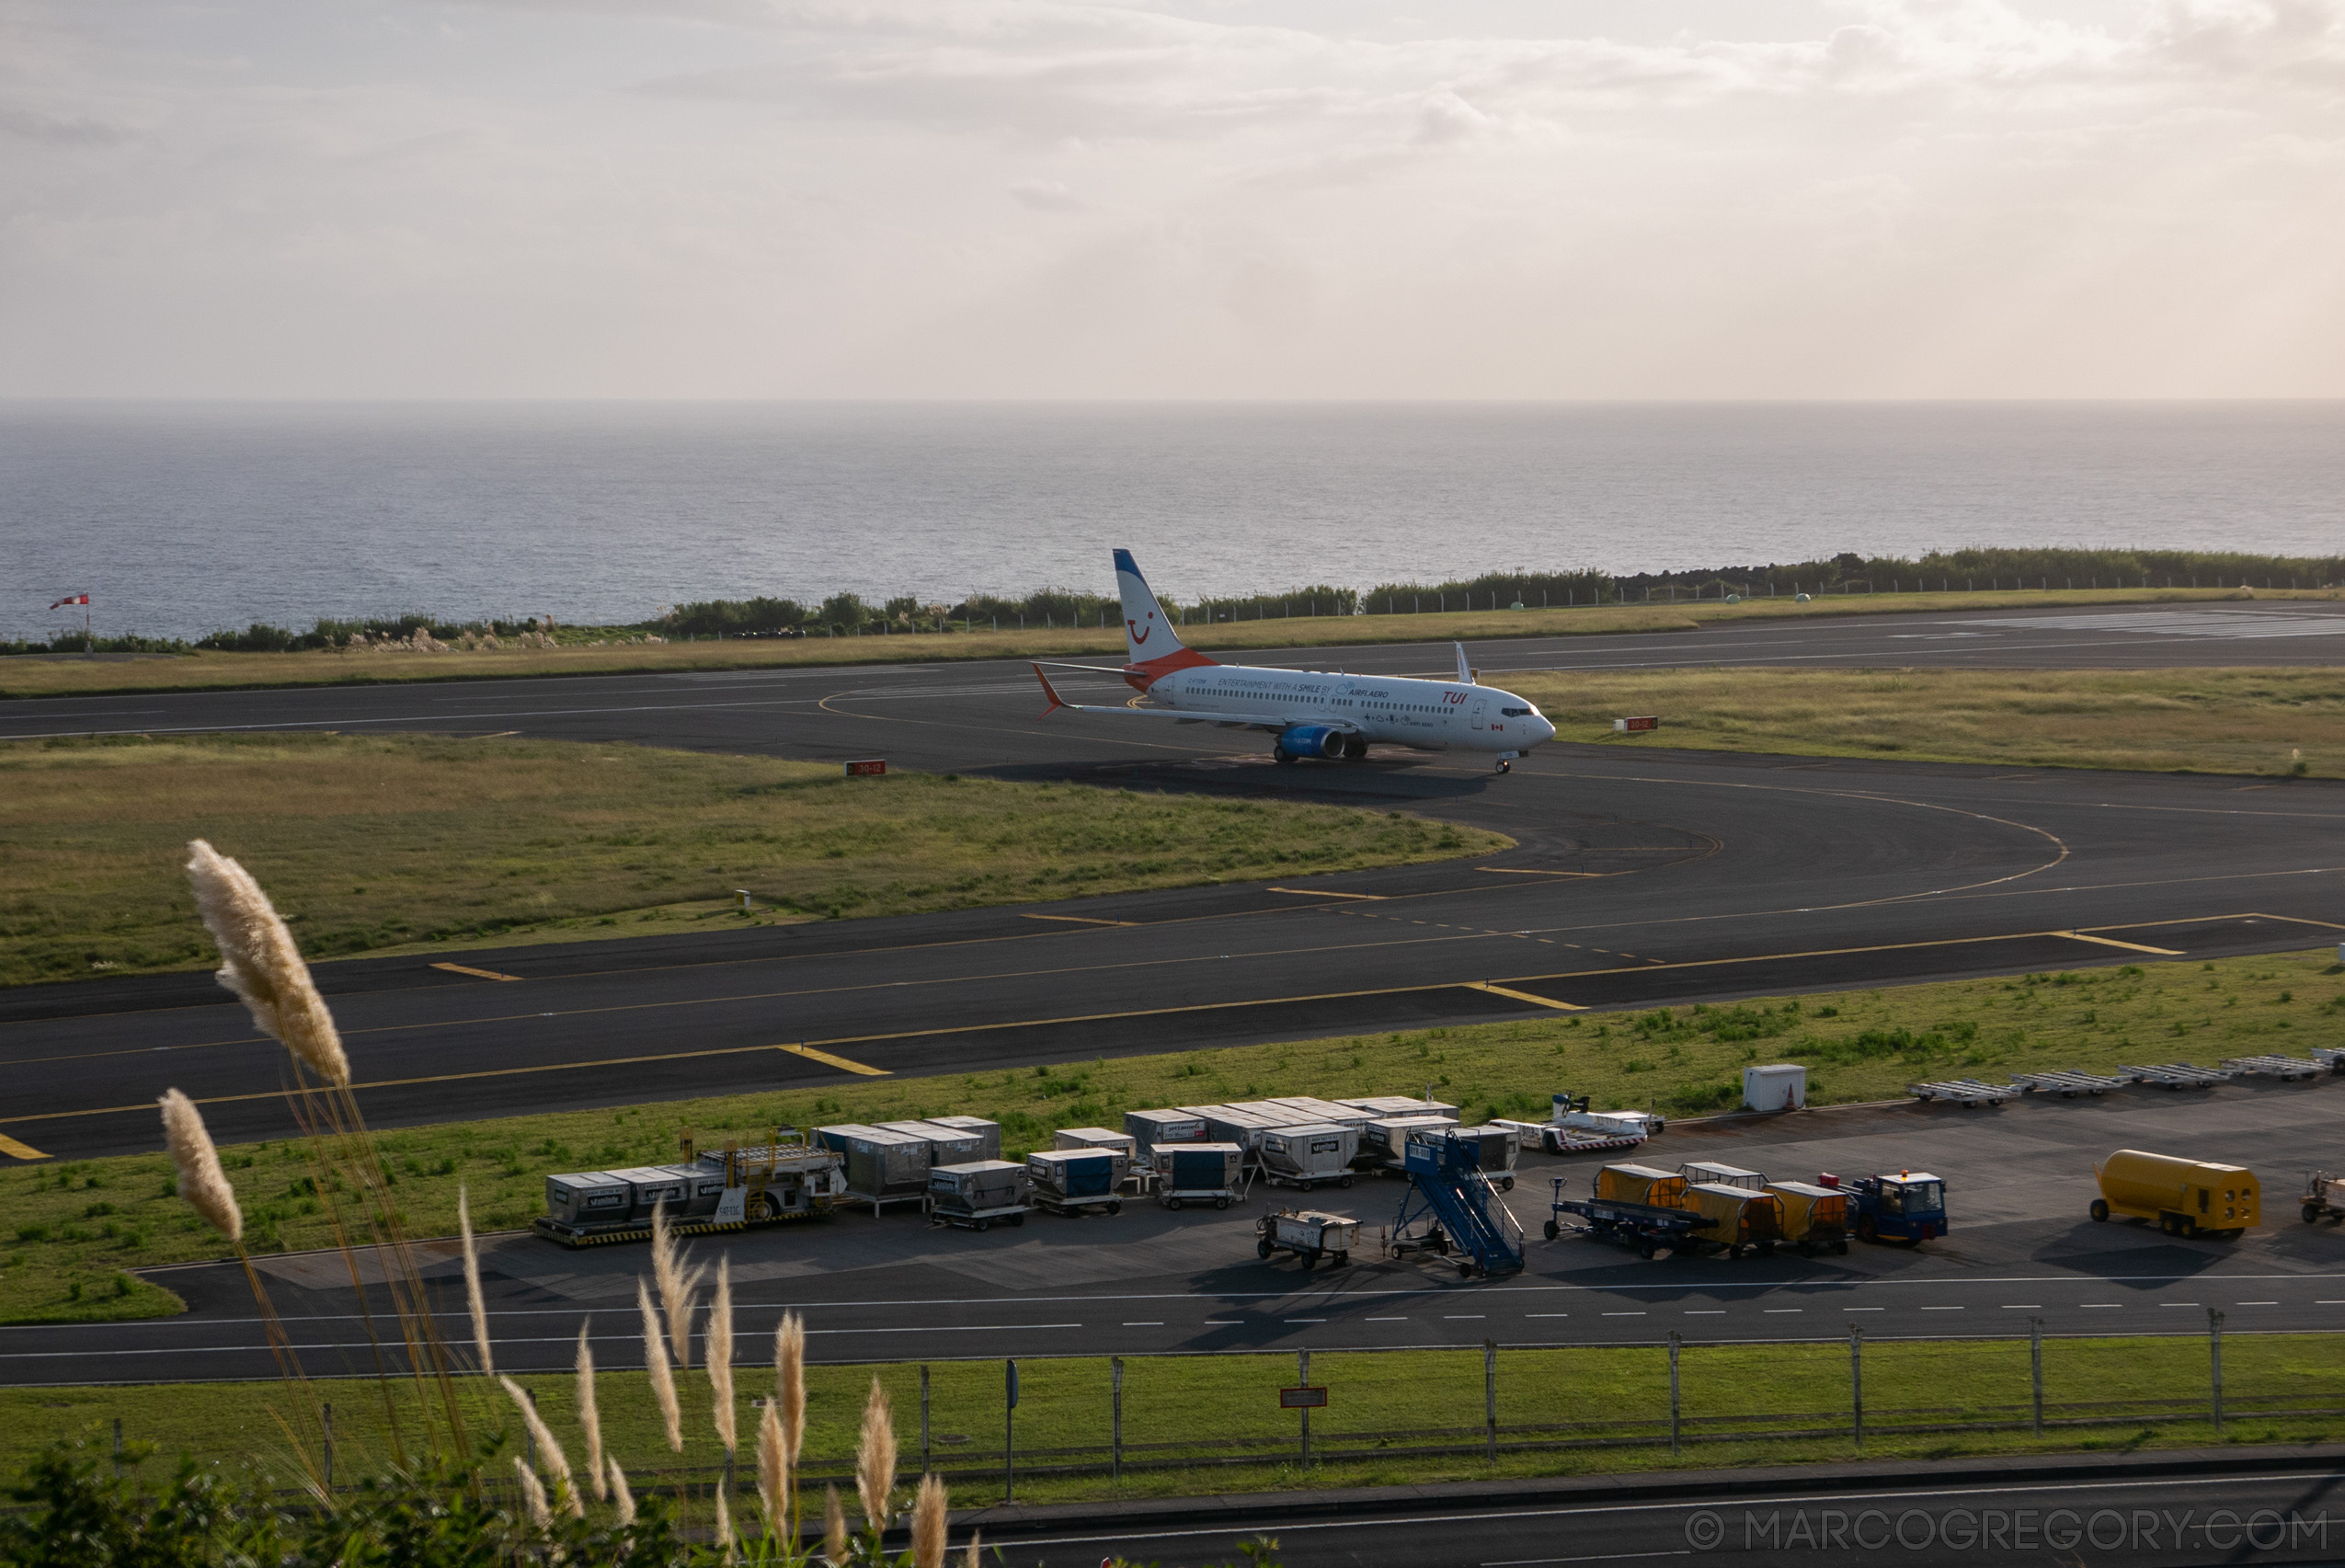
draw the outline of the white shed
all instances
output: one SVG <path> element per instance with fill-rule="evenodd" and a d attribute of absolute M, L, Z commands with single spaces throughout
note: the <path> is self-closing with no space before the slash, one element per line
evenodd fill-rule
<path fill-rule="evenodd" d="M 1746 1065 L 1744 1073 L 1744 1100 L 1747 1108 L 1759 1111 L 1772 1111 L 1804 1108 L 1806 1091 L 1806 1068 L 1800 1064 Z"/>

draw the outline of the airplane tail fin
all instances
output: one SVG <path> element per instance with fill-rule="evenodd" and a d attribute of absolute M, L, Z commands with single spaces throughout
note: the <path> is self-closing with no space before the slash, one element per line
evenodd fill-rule
<path fill-rule="evenodd" d="M 1145 581 L 1129 550 L 1115 548 L 1113 555 L 1127 631 L 1127 656 L 1128 664 L 1142 664 L 1182 650 L 1184 647 L 1171 622 Z"/>
<path fill-rule="evenodd" d="M 1453 643 L 1457 667 L 1456 681 L 1462 685 L 1472 685 L 1476 683 L 1476 673 L 1470 667 L 1462 642 Z"/>

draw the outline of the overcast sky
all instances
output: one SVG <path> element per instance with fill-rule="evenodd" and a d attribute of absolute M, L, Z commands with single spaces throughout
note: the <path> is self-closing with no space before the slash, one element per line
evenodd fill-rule
<path fill-rule="evenodd" d="M 1058 0 L 0 0 L 0 395 L 286 396 L 1504 398 L 2345 396 L 2345 0 L 1802 3 L 1798 0 L 1453 0 L 1399 10 L 1367 0 L 1081 4 Z"/>

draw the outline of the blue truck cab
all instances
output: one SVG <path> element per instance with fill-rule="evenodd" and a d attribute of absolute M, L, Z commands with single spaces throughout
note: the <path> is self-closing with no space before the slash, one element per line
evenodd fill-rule
<path fill-rule="evenodd" d="M 1888 1240 L 1918 1242 L 1948 1234 L 1943 1179 L 1930 1173 L 1905 1171 L 1894 1173 L 1845 1179 L 1829 1173 L 1820 1173 L 1819 1185 L 1847 1192 L 1851 1201 L 1853 1228 L 1859 1239 L 1868 1242 Z"/>

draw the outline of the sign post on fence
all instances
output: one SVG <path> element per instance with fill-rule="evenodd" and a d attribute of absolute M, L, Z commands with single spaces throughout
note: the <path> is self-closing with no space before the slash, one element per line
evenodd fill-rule
<path fill-rule="evenodd" d="M 1679 1453 L 1680 1429 L 1680 1368 L 1681 1334 L 1676 1331 L 1672 1331 L 1669 1337 L 1668 1353 L 1669 1382 L 1670 1443 L 1673 1459 Z"/>
<path fill-rule="evenodd" d="M 1014 1490 L 1013 1442 L 1014 1435 L 1014 1411 L 1018 1403 L 1019 1389 L 1017 1364 L 1013 1358 L 1005 1361 L 1005 1443 L 1004 1455 L 1005 1475 L 1005 1504 L 1013 1501 Z"/>
<path fill-rule="evenodd" d="M 1299 1379 L 1298 1386 L 1278 1390 L 1280 1408 L 1299 1410 L 1301 1418 L 1301 1465 L 1308 1469 L 1311 1462 L 1310 1437 L 1310 1411 L 1328 1406 L 1328 1390 L 1322 1386 L 1314 1387 L 1309 1383 L 1310 1356 L 1309 1350 L 1298 1350 Z"/>
<path fill-rule="evenodd" d="M 1120 1485 L 1124 1360 L 1118 1356 L 1111 1358 L 1112 1423 L 1112 1479 Z"/>
<path fill-rule="evenodd" d="M 2031 1318 L 2032 1427 L 2035 1436 L 2041 1436 L 2043 1429 L 2043 1407 L 2044 1403 L 2042 1354 L 2042 1319 Z"/>
<path fill-rule="evenodd" d="M 1311 1465 L 1310 1439 L 1311 1406 L 1307 1403 L 1300 1406 L 1300 1444 L 1302 1467 L 1307 1471 Z M 1298 1351 L 1298 1387 L 1308 1390 L 1310 1386 L 1310 1351 L 1304 1349 Z"/>
<path fill-rule="evenodd" d="M 323 1436 L 323 1480 L 326 1490 L 330 1495 L 333 1486 L 334 1463 L 333 1429 L 330 1402 L 320 1405 Z"/>
<path fill-rule="evenodd" d="M 2211 1363 L 2212 1415 L 2215 1433 L 2220 1436 L 2224 1426 L 2222 1348 L 2222 1329 L 2225 1315 L 2222 1311 L 2208 1308 Z"/>
<path fill-rule="evenodd" d="M 1856 1447 L 1860 1452 L 1863 1441 L 1863 1411 L 1861 1361 L 1861 1326 L 1851 1323 L 1849 1330 L 1849 1343 L 1852 1385 L 1852 1405 L 1853 1425 Z"/>
<path fill-rule="evenodd" d="M 1496 1345 L 1494 1340 L 1486 1340 L 1484 1348 L 1486 1448 L 1489 1460 L 1494 1464 L 1497 1455 Z"/>

